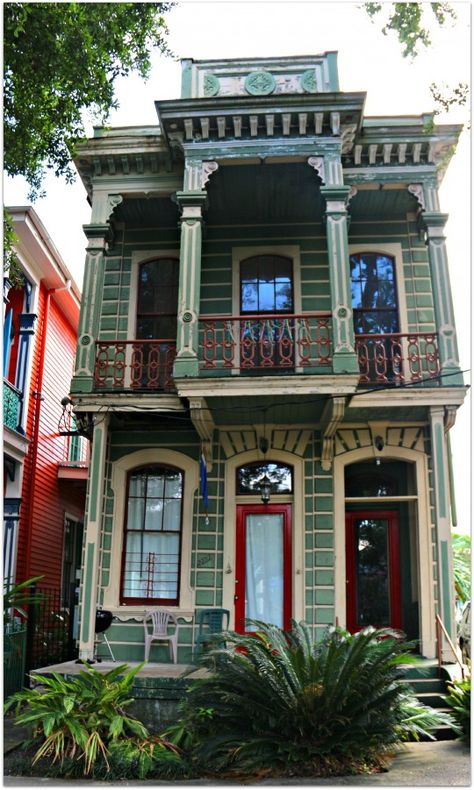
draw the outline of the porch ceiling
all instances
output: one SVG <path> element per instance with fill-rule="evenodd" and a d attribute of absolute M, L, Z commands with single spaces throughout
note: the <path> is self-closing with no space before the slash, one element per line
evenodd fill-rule
<path fill-rule="evenodd" d="M 240 425 L 261 424 L 266 420 L 267 424 L 280 425 L 314 425 L 319 423 L 328 396 L 322 395 L 311 395 L 294 397 L 282 395 L 274 395 L 270 396 L 206 397 L 207 404 L 216 425 Z"/>
<path fill-rule="evenodd" d="M 259 164 L 221 166 L 212 176 L 207 186 L 209 200 L 206 215 L 206 226 L 246 224 L 318 223 L 323 221 L 324 203 L 320 194 L 320 181 L 314 170 L 304 162 L 282 163 L 263 163 Z M 416 199 L 407 189 L 408 184 L 362 184 L 349 205 L 349 214 L 355 221 L 381 219 L 388 217 L 404 219 L 407 212 L 414 212 L 418 208 Z M 137 196 L 124 199 L 114 212 L 114 219 L 130 228 L 174 228 L 178 234 L 179 210 L 171 195 L 163 197 Z"/>

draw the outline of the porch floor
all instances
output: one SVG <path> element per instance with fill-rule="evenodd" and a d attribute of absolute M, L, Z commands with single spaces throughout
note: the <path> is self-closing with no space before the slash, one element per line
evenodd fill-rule
<path fill-rule="evenodd" d="M 168 663 L 148 662 L 137 672 L 137 677 L 170 678 L 180 678 L 195 679 L 206 677 L 209 673 L 205 667 L 201 667 L 191 664 L 178 664 Z M 78 674 L 85 668 L 84 664 L 78 663 L 71 661 L 49 665 L 44 667 L 31 670 L 31 675 L 40 674 L 50 674 L 54 672 L 65 675 L 73 675 Z M 102 660 L 101 662 L 96 662 L 90 665 L 96 670 L 104 673 L 109 671 L 122 664 L 126 664 L 131 669 L 137 667 L 141 662 L 134 661 L 124 662 Z"/>

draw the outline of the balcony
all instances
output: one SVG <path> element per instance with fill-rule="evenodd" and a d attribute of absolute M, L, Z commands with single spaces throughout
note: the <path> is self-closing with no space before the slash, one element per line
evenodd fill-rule
<path fill-rule="evenodd" d="M 360 374 L 360 384 L 415 384 L 429 379 L 434 383 L 439 384 L 440 366 L 436 333 L 418 333 L 404 334 L 398 333 L 381 335 L 365 334 L 356 335 L 355 346 L 358 358 Z"/>
<path fill-rule="evenodd" d="M 212 316 L 201 319 L 199 343 L 200 369 L 205 372 L 218 372 L 219 375 L 260 373 L 261 375 L 291 373 L 315 373 L 323 367 L 330 373 L 332 351 L 331 342 L 330 315 L 313 313 L 302 315 L 283 314 L 279 315 L 252 315 L 228 317 Z"/>
<path fill-rule="evenodd" d="M 174 392 L 175 388 L 172 376 L 173 364 L 176 354 L 176 344 L 174 340 L 158 339 L 154 340 L 110 341 L 97 341 L 96 346 L 96 354 L 94 378 L 96 390 L 118 391 L 129 390 L 133 391 Z"/>
<path fill-rule="evenodd" d="M 302 315 L 240 316 L 211 316 L 200 320 L 199 337 L 199 368 L 201 377 L 251 376 L 332 374 L 332 345 L 330 315 L 306 314 Z M 361 386 L 415 384 L 428 381 L 430 385 L 439 384 L 440 366 L 436 333 L 381 334 L 356 335 L 355 346 L 359 364 Z M 95 389 L 111 392 L 124 391 L 171 393 L 176 391 L 173 379 L 173 363 L 176 356 L 176 344 L 173 340 L 98 341 L 96 345 Z"/>
<path fill-rule="evenodd" d="M 22 398 L 22 392 L 16 388 L 8 381 L 4 379 L 3 386 L 3 426 L 17 432 L 19 425 L 20 406 Z"/>

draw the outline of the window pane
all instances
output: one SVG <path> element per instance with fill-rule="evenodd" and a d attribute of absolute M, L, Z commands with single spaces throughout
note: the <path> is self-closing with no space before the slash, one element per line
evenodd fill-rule
<path fill-rule="evenodd" d="M 360 281 L 352 281 L 351 289 L 352 291 L 352 304 L 353 308 L 360 308 L 362 305 L 362 287 Z"/>
<path fill-rule="evenodd" d="M 168 498 L 174 497 L 175 498 L 181 498 L 182 494 L 182 476 L 180 473 L 174 474 L 169 472 L 165 479 L 165 496 Z"/>
<path fill-rule="evenodd" d="M 139 530 L 143 529 L 144 501 L 141 499 L 129 498 L 128 504 L 127 523 L 127 530 Z"/>
<path fill-rule="evenodd" d="M 388 524 L 386 519 L 364 519 L 356 522 L 356 574 L 357 596 L 357 624 L 361 626 L 388 626 L 390 622 L 390 611 L 388 581 Z"/>
<path fill-rule="evenodd" d="M 146 535 L 142 533 L 127 536 L 123 591 L 124 596 L 149 599 L 164 598 L 176 598 L 178 587 L 179 555 L 179 535 L 152 534 Z"/>
<path fill-rule="evenodd" d="M 180 527 L 181 509 L 181 504 L 180 500 L 172 499 L 166 499 L 164 502 L 163 529 L 171 531 L 179 531 Z"/>
<path fill-rule="evenodd" d="M 249 282 L 242 282 L 242 311 L 249 312 L 257 312 L 258 308 L 258 301 L 257 286 L 256 282 L 251 283 Z"/>
<path fill-rule="evenodd" d="M 138 496 L 143 497 L 145 493 L 146 474 L 135 474 L 130 477 L 129 488 L 129 496 L 137 497 Z"/>
<path fill-rule="evenodd" d="M 269 311 L 275 309 L 275 301 L 274 286 L 273 282 L 268 283 L 266 282 L 259 282 L 259 305 L 258 307 L 259 311 Z"/>
<path fill-rule="evenodd" d="M 164 481 L 162 475 L 158 475 L 150 474 L 148 478 L 147 497 L 162 497 L 164 493 Z"/>
<path fill-rule="evenodd" d="M 264 474 L 268 477 L 271 483 L 271 491 L 274 493 L 292 493 L 292 468 L 288 466 L 281 464 L 269 462 L 258 462 L 240 467 L 237 471 L 237 493 L 242 494 L 250 493 L 251 494 L 259 493 L 259 488 Z"/>
<path fill-rule="evenodd" d="M 163 499 L 147 499 L 146 503 L 145 522 L 144 528 L 147 530 L 153 530 L 157 531 L 162 529 L 163 505 Z"/>
<path fill-rule="evenodd" d="M 276 284 L 275 293 L 275 307 L 277 311 L 292 311 L 293 307 L 292 305 L 291 282 L 280 282 Z"/>

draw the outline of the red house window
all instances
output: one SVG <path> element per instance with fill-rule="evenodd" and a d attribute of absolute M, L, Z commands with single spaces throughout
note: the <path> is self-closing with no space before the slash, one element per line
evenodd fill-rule
<path fill-rule="evenodd" d="M 184 475 L 182 471 L 173 467 L 153 465 L 133 470 L 128 474 L 124 543 L 122 565 L 121 603 L 140 603 L 178 605 L 182 522 L 182 502 Z"/>

